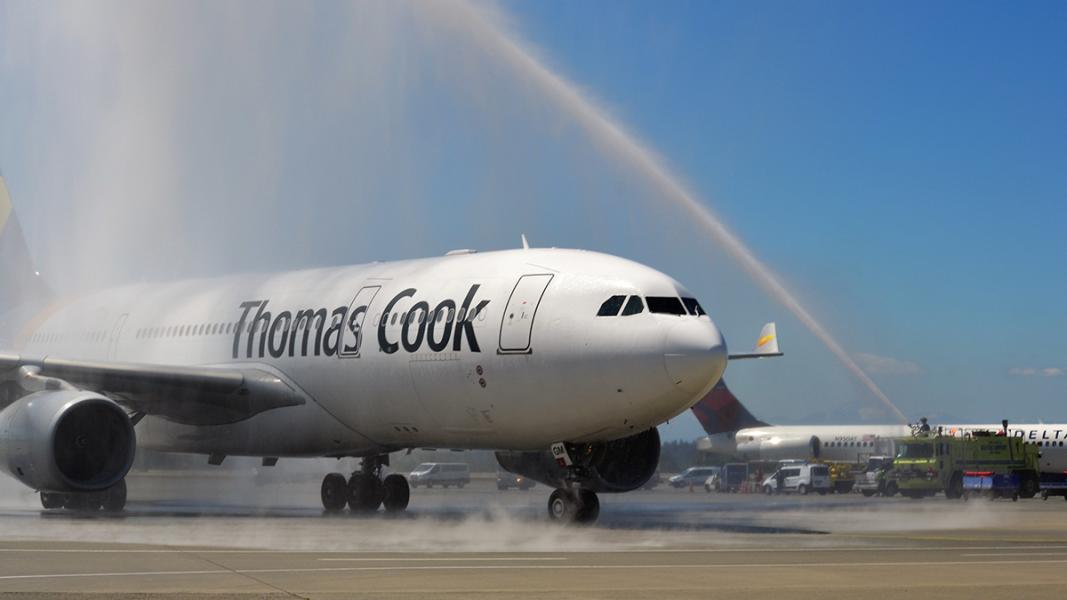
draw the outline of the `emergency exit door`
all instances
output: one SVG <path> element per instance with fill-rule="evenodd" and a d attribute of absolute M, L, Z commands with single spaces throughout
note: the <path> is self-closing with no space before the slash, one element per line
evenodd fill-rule
<path fill-rule="evenodd" d="M 499 352 L 504 353 L 532 353 L 531 342 L 532 329 L 536 312 L 548 285 L 553 277 L 550 273 L 521 276 L 513 290 L 503 314 L 499 342 Z"/>

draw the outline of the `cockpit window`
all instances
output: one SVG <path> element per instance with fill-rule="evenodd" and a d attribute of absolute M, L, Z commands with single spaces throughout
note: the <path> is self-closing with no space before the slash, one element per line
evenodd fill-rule
<path fill-rule="evenodd" d="M 685 315 L 686 311 L 681 301 L 676 297 L 646 297 L 650 313 L 654 313 L 680 315 Z"/>
<path fill-rule="evenodd" d="M 622 316 L 627 316 L 637 314 L 643 312 L 644 308 L 644 304 L 639 296 L 631 296 L 626 304 L 624 309 L 622 312 Z"/>
<path fill-rule="evenodd" d="M 617 295 L 611 297 L 602 304 L 596 316 L 610 316 L 612 317 L 617 316 L 623 305 L 625 299 L 625 295 Z"/>
<path fill-rule="evenodd" d="M 706 313 L 699 303 L 695 298 L 684 298 L 683 296 L 682 300 L 690 315 L 699 316 L 707 315 Z"/>

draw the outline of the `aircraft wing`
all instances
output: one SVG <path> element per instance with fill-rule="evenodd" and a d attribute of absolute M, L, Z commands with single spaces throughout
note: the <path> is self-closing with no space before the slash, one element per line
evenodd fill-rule
<path fill-rule="evenodd" d="M 267 371 L 254 368 L 238 368 L 188 367 L 74 360 L 48 357 L 40 358 L 0 354 L 0 382 L 17 383 L 27 389 L 59 389 L 66 386 L 93 391 L 111 398 L 136 414 L 155 415 L 175 422 L 192 425 L 219 425 L 240 421 L 271 409 L 305 404 L 304 395 L 281 378 Z"/>

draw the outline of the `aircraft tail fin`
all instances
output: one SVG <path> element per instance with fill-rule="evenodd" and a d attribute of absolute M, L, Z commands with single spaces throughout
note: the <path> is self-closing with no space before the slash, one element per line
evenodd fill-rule
<path fill-rule="evenodd" d="M 732 360 L 757 358 L 779 357 L 783 355 L 779 347 L 776 331 L 776 326 L 774 322 L 769 322 L 762 327 L 755 349 L 751 352 L 735 354 L 730 354 L 728 358 Z"/>
<path fill-rule="evenodd" d="M 767 426 L 767 424 L 754 417 L 740 402 L 728 388 L 724 379 L 720 379 L 710 392 L 695 405 L 691 409 L 705 430 L 710 435 L 732 432 L 751 427 Z"/>
<path fill-rule="evenodd" d="M 35 270 L 19 223 L 13 208 L 8 191 L 2 176 L 0 176 L 0 315 L 11 312 L 18 307 L 43 300 L 48 294 L 47 287 Z"/>

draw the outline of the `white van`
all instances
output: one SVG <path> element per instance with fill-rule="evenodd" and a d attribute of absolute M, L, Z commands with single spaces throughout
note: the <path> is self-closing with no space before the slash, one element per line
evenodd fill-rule
<path fill-rule="evenodd" d="M 470 475 L 469 466 L 465 463 L 421 463 L 408 475 L 408 482 L 412 488 L 422 485 L 428 488 L 438 485 L 445 488 L 453 485 L 461 489 L 470 482 Z"/>
<path fill-rule="evenodd" d="M 821 464 L 789 464 L 781 466 L 774 474 L 767 477 L 762 483 L 762 489 L 767 494 L 795 492 L 804 495 L 813 492 L 825 494 L 831 490 L 831 483 L 829 467 Z"/>

